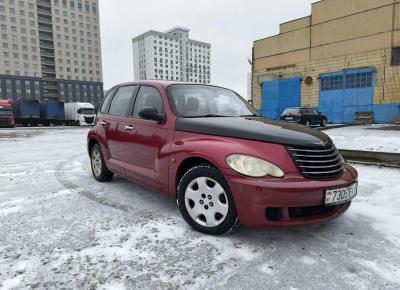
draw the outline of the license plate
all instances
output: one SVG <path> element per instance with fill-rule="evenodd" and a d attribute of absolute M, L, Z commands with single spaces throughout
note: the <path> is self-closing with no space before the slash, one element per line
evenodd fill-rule
<path fill-rule="evenodd" d="M 293 120 L 293 117 L 285 117 L 285 120 Z"/>
<path fill-rule="evenodd" d="M 325 197 L 325 204 L 328 205 L 339 204 L 344 203 L 354 198 L 357 194 L 357 182 L 347 187 L 331 189 L 326 190 Z"/>

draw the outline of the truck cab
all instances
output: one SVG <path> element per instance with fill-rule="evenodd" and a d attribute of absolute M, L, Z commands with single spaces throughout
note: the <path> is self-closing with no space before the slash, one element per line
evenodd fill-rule
<path fill-rule="evenodd" d="M 0 127 L 15 127 L 15 118 L 13 114 L 12 108 L 12 104 L 10 100 L 0 100 Z"/>
<path fill-rule="evenodd" d="M 73 103 L 65 103 L 65 119 L 69 125 L 85 126 L 86 125 L 93 125 L 96 116 L 96 112 L 95 108 L 92 104 L 88 103 L 85 103 L 75 102 Z"/>

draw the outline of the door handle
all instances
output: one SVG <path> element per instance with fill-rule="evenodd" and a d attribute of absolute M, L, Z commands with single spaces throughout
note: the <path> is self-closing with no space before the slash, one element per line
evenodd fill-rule
<path fill-rule="evenodd" d="M 126 125 L 125 124 L 124 129 L 129 131 L 134 130 L 134 127 L 130 125 Z"/>
<path fill-rule="evenodd" d="M 107 122 L 102 120 L 103 121 L 100 121 L 101 126 L 102 125 L 106 125 L 110 123 Z"/>

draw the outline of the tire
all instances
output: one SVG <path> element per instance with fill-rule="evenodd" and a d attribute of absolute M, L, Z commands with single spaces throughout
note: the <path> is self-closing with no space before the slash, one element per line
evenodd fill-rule
<path fill-rule="evenodd" d="M 309 128 L 310 126 L 310 122 L 308 119 L 305 124 L 305 126 Z"/>
<path fill-rule="evenodd" d="M 93 176 L 97 181 L 102 182 L 107 182 L 112 180 L 114 173 L 108 170 L 106 166 L 103 155 L 100 145 L 96 144 L 92 147 L 90 154 L 91 166 Z"/>
<path fill-rule="evenodd" d="M 326 127 L 327 122 L 326 119 L 323 119 L 321 122 L 321 127 Z"/>
<path fill-rule="evenodd" d="M 237 229 L 239 225 L 239 221 L 236 210 L 235 204 L 229 187 L 224 177 L 218 169 L 208 164 L 201 164 L 193 167 L 186 172 L 180 180 L 177 192 L 177 202 L 181 213 L 186 222 L 194 229 L 205 234 L 219 236 L 227 234 Z"/>

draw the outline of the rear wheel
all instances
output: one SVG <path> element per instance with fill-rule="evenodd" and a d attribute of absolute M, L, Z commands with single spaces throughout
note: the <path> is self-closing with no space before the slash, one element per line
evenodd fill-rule
<path fill-rule="evenodd" d="M 306 127 L 310 127 L 310 122 L 311 121 L 307 120 L 305 125 Z"/>
<path fill-rule="evenodd" d="M 110 181 L 113 177 L 113 172 L 109 171 L 105 163 L 101 148 L 98 144 L 96 144 L 92 147 L 90 156 L 91 158 L 91 163 L 92 173 L 95 179 L 100 182 L 105 182 Z"/>
<path fill-rule="evenodd" d="M 326 127 L 327 122 L 326 119 L 323 119 L 321 122 L 321 127 Z"/>
<path fill-rule="evenodd" d="M 193 228 L 203 233 L 213 235 L 224 235 L 234 230 L 238 227 L 239 223 L 233 198 L 228 185 L 223 175 L 216 168 L 207 164 L 203 164 L 193 167 L 185 173 L 180 182 L 178 188 L 178 194 L 177 199 L 179 208 L 182 215 L 186 222 Z"/>

